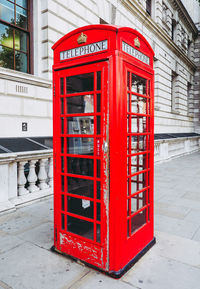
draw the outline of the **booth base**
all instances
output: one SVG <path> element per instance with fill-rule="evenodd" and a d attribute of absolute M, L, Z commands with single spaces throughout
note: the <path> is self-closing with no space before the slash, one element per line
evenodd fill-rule
<path fill-rule="evenodd" d="M 55 246 L 53 246 L 51 247 L 51 251 L 61 254 L 70 258 L 75 261 L 83 264 L 88 266 L 89 267 L 99 271 L 113 278 L 118 279 L 122 277 L 140 258 L 156 243 L 156 238 L 154 237 L 152 241 L 140 252 L 126 265 L 120 270 L 118 271 L 105 271 L 100 268 L 94 266 L 82 260 L 76 258 L 70 255 L 64 253 L 56 249 Z"/>

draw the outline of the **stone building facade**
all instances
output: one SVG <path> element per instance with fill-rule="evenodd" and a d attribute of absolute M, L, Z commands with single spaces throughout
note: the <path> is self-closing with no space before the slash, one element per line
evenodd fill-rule
<path fill-rule="evenodd" d="M 53 164 L 51 150 L 47 150 L 48 139 L 39 146 L 38 137 L 52 138 L 52 75 L 53 53 L 51 47 L 59 39 L 67 33 L 81 26 L 93 24 L 111 24 L 121 26 L 129 26 L 139 31 L 148 41 L 155 52 L 154 64 L 155 74 L 155 131 L 157 138 L 155 145 L 155 161 L 162 161 L 183 154 L 198 150 L 200 146 L 200 136 L 194 133 L 200 133 L 200 8 L 197 0 L 65 0 L 2 0 L 0 4 L 0 211 L 12 208 L 18 204 L 38 198 L 52 192 Z M 3 145 L 3 140 L 7 145 L 11 144 L 10 138 L 14 138 L 13 146 L 20 147 L 21 154 Z"/>
<path fill-rule="evenodd" d="M 98 23 L 105 23 L 131 27 L 137 30 L 145 36 L 155 51 L 155 133 L 189 133 L 199 129 L 198 87 L 198 74 L 196 66 L 199 61 L 199 51 L 198 28 L 195 24 L 180 0 L 157 0 L 153 1 L 139 0 L 104 0 L 100 1 L 88 0 L 84 1 L 80 0 L 67 1 L 55 0 L 35 0 L 30 2 L 28 15 L 32 15 L 30 29 L 30 39 L 29 66 L 30 74 L 7 68 L 1 60 L 0 75 L 0 134 L 3 137 L 52 136 L 52 93 L 51 88 L 53 55 L 51 48 L 56 41 L 71 30 L 81 26 Z M 197 1 L 193 0 L 195 7 L 199 9 Z M 22 126 L 26 125 L 25 131 Z"/>

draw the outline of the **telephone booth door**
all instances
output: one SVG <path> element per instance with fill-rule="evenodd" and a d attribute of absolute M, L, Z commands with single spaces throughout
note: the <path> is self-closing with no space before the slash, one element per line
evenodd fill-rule
<path fill-rule="evenodd" d="M 153 163 L 153 135 L 152 131 L 153 125 L 153 111 L 152 84 L 153 76 L 137 67 L 130 64 L 125 66 L 127 105 L 127 237 L 126 252 L 132 252 L 132 256 L 137 255 L 145 245 L 152 240 L 153 225 L 152 221 L 153 215 L 153 171 L 152 167 Z"/>
<path fill-rule="evenodd" d="M 59 97 L 55 105 L 60 113 L 55 115 L 59 129 L 56 133 L 56 141 L 58 142 L 56 152 L 60 156 L 55 158 L 59 160 L 58 167 L 61 176 L 55 179 L 59 180 L 57 190 L 60 194 L 56 198 L 56 203 L 55 222 L 59 233 L 57 237 L 57 247 L 60 251 L 85 260 L 94 265 L 106 269 L 107 249 L 107 227 L 106 202 L 108 191 L 107 182 L 107 156 L 102 149 L 103 145 L 107 143 L 107 75 L 108 65 L 106 61 L 98 64 L 93 64 L 75 67 L 56 71 L 55 84 L 56 93 Z"/>

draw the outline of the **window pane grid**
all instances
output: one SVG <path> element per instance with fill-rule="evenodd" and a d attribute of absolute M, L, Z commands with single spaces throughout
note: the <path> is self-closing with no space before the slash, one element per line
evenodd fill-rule
<path fill-rule="evenodd" d="M 0 66 L 24 72 L 29 72 L 29 45 L 28 16 L 29 12 L 28 7 L 28 1 L 22 1 L 27 4 L 27 8 L 25 9 L 16 5 L 16 1 L 8 1 L 2 0 L 0 4 L 1 5 L 0 20 L 0 30 L 1 34 L 0 47 Z M 5 29 L 5 32 L 2 30 Z"/>
<path fill-rule="evenodd" d="M 150 190 L 149 181 L 150 165 L 149 161 L 150 153 L 149 147 L 150 129 L 150 101 L 149 80 L 136 75 L 128 71 L 127 76 L 127 238 L 131 237 L 136 231 L 144 226 L 149 221 L 149 188 Z"/>
<path fill-rule="evenodd" d="M 70 178 L 75 180 L 79 180 L 79 183 L 83 181 L 92 182 L 92 196 L 90 188 L 86 186 L 84 190 L 84 186 L 80 187 L 81 184 L 79 184 L 80 190 L 77 187 L 73 192 L 69 190 L 67 180 L 65 183 L 65 191 L 64 195 L 71 200 L 78 200 L 81 212 L 73 210 L 68 206 L 64 212 L 66 219 L 65 230 L 69 233 L 74 233 L 84 238 L 88 238 L 96 243 L 100 243 L 101 237 L 101 215 L 102 205 L 101 186 L 100 188 L 102 166 L 101 155 L 99 146 L 102 143 L 101 138 L 102 119 L 101 106 L 101 90 L 102 84 L 98 81 L 100 81 L 101 74 L 97 72 L 89 73 L 90 79 L 84 87 L 85 75 L 77 76 L 81 83 L 78 89 L 73 87 L 76 76 L 69 81 L 67 76 L 64 80 L 60 80 L 60 93 L 61 99 L 60 103 L 61 135 L 62 145 L 65 145 L 65 148 L 61 148 L 60 156 L 64 158 L 64 163 L 65 171 L 63 174 L 61 166 L 61 172 L 64 178 Z M 91 230 L 91 235 L 85 235 L 81 233 L 81 226 L 87 226 L 86 222 L 93 224 Z M 85 152 L 83 150 L 79 152 L 75 149 L 81 146 L 83 149 L 83 143 L 86 143 L 87 148 L 89 144 L 92 145 L 92 150 Z M 92 172 L 83 174 L 83 167 L 92 167 Z M 92 165 L 83 165 L 84 160 L 92 162 Z M 70 126 L 69 128 L 69 123 L 73 124 L 76 120 L 76 127 Z M 73 232 L 73 224 L 69 222 L 73 221 L 76 227 Z M 82 169 L 77 168 L 80 166 L 77 162 L 82 163 Z M 87 90 L 92 84 L 93 90 Z M 90 217 L 87 216 L 87 211 L 90 212 Z M 87 91 L 81 91 L 81 87 L 85 90 Z M 91 195 L 86 195 L 88 191 Z M 73 161 L 77 164 L 72 165 Z M 92 81 L 91 75 L 93 75 L 93 79 Z M 92 126 L 88 124 L 91 122 Z M 77 145 L 74 144 L 75 141 Z M 82 221 L 86 223 L 81 223 Z"/>

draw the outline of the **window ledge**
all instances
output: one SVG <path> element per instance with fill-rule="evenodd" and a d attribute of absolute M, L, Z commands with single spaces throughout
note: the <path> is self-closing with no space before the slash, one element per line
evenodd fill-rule
<path fill-rule="evenodd" d="M 51 81 L 46 80 L 46 79 L 35 76 L 30 74 L 17 71 L 1 67 L 0 68 L 0 79 L 4 79 L 18 82 L 27 84 L 34 85 L 47 88 L 51 88 L 52 84 Z"/>
<path fill-rule="evenodd" d="M 180 111 L 173 109 L 171 111 L 172 114 L 175 114 L 180 115 Z"/>

